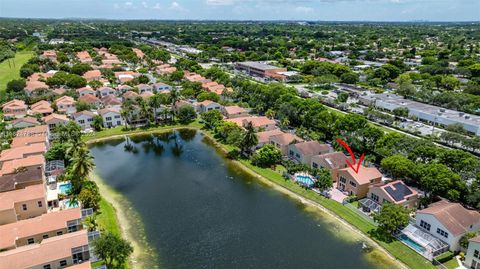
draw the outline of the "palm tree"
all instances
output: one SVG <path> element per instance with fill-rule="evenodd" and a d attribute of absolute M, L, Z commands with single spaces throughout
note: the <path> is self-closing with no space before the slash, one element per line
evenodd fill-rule
<path fill-rule="evenodd" d="M 121 111 L 121 115 L 125 120 L 125 128 L 128 128 L 128 123 L 130 120 L 131 114 L 133 110 L 133 105 L 132 101 L 128 99 L 124 102 L 123 102 Z"/>
<path fill-rule="evenodd" d="M 177 103 L 180 98 L 180 94 L 178 90 L 174 87 L 170 92 L 170 101 L 172 109 L 172 121 L 174 120 L 175 112 L 174 107 L 175 109 L 175 104 Z"/>
<path fill-rule="evenodd" d="M 83 220 L 83 224 L 88 228 L 86 229 L 90 232 L 96 231 L 98 227 L 98 221 L 97 223 L 95 215 L 92 215 L 87 217 Z"/>
<path fill-rule="evenodd" d="M 72 177 L 72 184 L 75 191 L 74 193 L 78 193 L 81 189 L 83 182 L 87 177 L 93 169 L 95 165 L 93 161 L 93 158 L 90 153 L 88 148 L 85 145 L 76 149 L 75 153 L 71 159 L 71 167 L 69 172 Z"/>
<path fill-rule="evenodd" d="M 246 131 L 241 141 L 240 142 L 240 146 L 242 153 L 250 153 L 252 147 L 258 144 L 258 138 L 255 132 L 252 122 L 248 122 L 246 126 L 245 127 Z"/>
<path fill-rule="evenodd" d="M 157 119 L 157 112 L 160 107 L 162 103 L 162 98 L 160 95 L 156 94 L 154 96 L 150 97 L 149 101 L 149 105 L 153 108 L 153 117 L 156 123 Z"/>

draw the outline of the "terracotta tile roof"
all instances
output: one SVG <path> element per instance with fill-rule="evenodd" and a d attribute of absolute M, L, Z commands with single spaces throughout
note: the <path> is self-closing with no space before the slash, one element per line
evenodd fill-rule
<path fill-rule="evenodd" d="M 321 160 L 324 164 L 328 165 L 328 169 L 338 169 L 347 167 L 347 166 L 346 162 L 347 158 L 343 152 L 332 152 L 334 153 L 329 153 L 318 155 L 312 157 L 312 161 L 317 160 Z"/>
<path fill-rule="evenodd" d="M 469 240 L 471 242 L 480 243 L 480 235 L 478 235 L 474 237 Z"/>
<path fill-rule="evenodd" d="M 90 93 L 95 94 L 95 90 L 89 86 L 85 86 L 87 87 L 84 87 L 76 89 L 76 92 L 80 94 L 80 93 L 85 92 L 86 92 Z"/>
<path fill-rule="evenodd" d="M 198 102 L 197 105 L 200 106 L 205 106 L 205 107 L 210 105 L 212 104 L 216 105 L 214 104 L 218 105 L 219 104 L 210 100 L 205 100 L 201 102 Z"/>
<path fill-rule="evenodd" d="M 452 203 L 445 200 L 440 201 L 432 204 L 427 208 L 417 211 L 417 215 L 420 214 L 426 214 L 433 215 L 452 235 L 457 236 L 462 234 L 466 232 L 471 229 L 470 226 L 472 225 L 476 225 L 480 223 L 480 214 L 476 211 L 472 210 L 468 210 L 458 203 Z"/>
<path fill-rule="evenodd" d="M 134 98 L 138 96 L 138 93 L 132 91 L 128 91 L 124 93 L 123 96 L 125 98 Z"/>
<path fill-rule="evenodd" d="M 82 62 L 91 62 L 92 60 L 92 59 L 88 51 L 80 51 L 79 53 L 78 51 L 76 55 L 78 59 Z"/>
<path fill-rule="evenodd" d="M 144 92 L 141 94 L 139 95 L 142 96 L 144 98 L 149 98 L 155 95 L 154 93 L 147 91 L 145 92 Z"/>
<path fill-rule="evenodd" d="M 83 230 L 45 239 L 39 244 L 33 244 L 4 252 L 0 252 L 0 268 L 30 268 L 50 262 L 61 260 L 72 256 L 72 249 L 74 248 L 88 245 L 87 230 Z"/>
<path fill-rule="evenodd" d="M 71 104 L 75 104 L 75 102 L 74 98 L 73 98 L 69 96 L 63 96 L 55 100 L 55 102 L 57 105 L 60 104 L 66 104 L 64 105 Z"/>
<path fill-rule="evenodd" d="M 103 115 L 110 112 L 115 113 L 121 114 L 120 113 L 120 109 L 110 108 L 105 108 L 103 109 L 102 109 L 98 111 L 100 115 Z"/>
<path fill-rule="evenodd" d="M 35 103 L 30 106 L 32 109 L 35 108 L 45 106 L 51 107 L 51 103 L 45 100 L 41 100 Z"/>
<path fill-rule="evenodd" d="M 360 164 L 360 168 L 358 174 L 351 168 L 350 167 L 341 169 L 338 171 L 345 171 L 361 185 L 371 183 L 369 182 L 373 179 L 382 178 L 383 175 L 376 168 L 372 167 L 366 167 Z"/>
<path fill-rule="evenodd" d="M 268 125 L 274 125 L 275 121 L 263 116 L 249 116 L 247 117 L 242 117 L 230 119 L 227 119 L 227 121 L 230 121 L 235 123 L 241 127 L 245 126 L 248 122 L 252 122 L 252 125 L 257 128 L 258 127 L 262 127 Z"/>
<path fill-rule="evenodd" d="M 0 192 L 7 192 L 12 191 L 16 189 L 22 189 L 18 186 L 32 185 L 37 184 L 43 185 L 44 179 L 44 170 L 42 164 L 38 164 L 39 160 L 32 160 L 31 156 L 24 159 L 20 159 L 25 163 L 13 163 L 18 160 L 8 161 L 3 164 L 0 177 Z M 44 157 L 41 155 L 36 155 L 35 157 L 39 156 Z M 27 163 L 26 159 L 30 159 L 27 161 L 30 163 Z M 18 168 L 23 167 L 22 170 Z M 43 158 L 43 162 L 45 161 Z"/>
<path fill-rule="evenodd" d="M 91 81 L 92 80 L 101 78 L 102 75 L 100 70 L 90 70 L 83 74 L 83 76 L 87 81 Z"/>
<path fill-rule="evenodd" d="M 53 90 L 54 93 L 58 95 L 63 95 L 66 91 L 66 89 L 62 88 L 57 88 Z"/>
<path fill-rule="evenodd" d="M 36 80 L 28 80 L 27 82 L 26 80 L 26 85 L 24 89 L 26 91 L 30 93 L 31 93 L 37 89 L 48 89 L 49 87 L 45 82 Z"/>
<path fill-rule="evenodd" d="M 2 175 L 14 173 L 16 170 L 22 167 L 41 167 L 45 164 L 45 159 L 43 155 L 32 155 L 34 156 L 29 156 L 25 158 L 20 159 L 16 159 L 4 162 L 1 167 L 0 174 Z"/>
<path fill-rule="evenodd" d="M 14 208 L 14 204 L 16 203 L 33 200 L 44 199 L 46 194 L 45 187 L 43 184 L 38 184 L 34 185 L 28 186 L 26 188 L 22 189 L 8 191 L 4 192 L 0 192 L 0 201 L 3 201 L 0 204 L 0 210 L 6 210 Z M 0 257 L 1 257 L 2 252 L 0 252 Z M 0 258 L 0 264 L 2 259 Z M 4 268 L 1 265 L 0 268 Z"/>
<path fill-rule="evenodd" d="M 80 96 L 78 99 L 78 101 L 87 103 L 88 104 L 92 104 L 99 103 L 100 101 L 100 99 L 95 96 L 90 94 L 85 94 L 87 95 Z"/>
<path fill-rule="evenodd" d="M 298 143 L 294 145 L 297 149 L 298 151 L 304 155 L 317 155 L 323 153 L 328 153 L 331 149 L 330 145 L 325 144 L 321 144 L 317 141 L 307 141 L 299 143 Z"/>
<path fill-rule="evenodd" d="M 43 120 L 46 124 L 47 123 L 50 121 L 55 119 L 64 121 L 68 121 L 68 119 L 66 115 L 53 113 L 54 114 L 51 114 L 43 118 Z"/>
<path fill-rule="evenodd" d="M 132 48 L 133 52 L 135 53 L 137 57 L 143 59 L 145 55 L 140 49 L 136 48 Z"/>
<path fill-rule="evenodd" d="M 48 126 L 44 125 L 39 126 L 26 128 L 25 128 L 16 132 L 16 137 L 24 137 L 39 136 L 43 136 L 47 137 L 49 133 L 49 131 Z"/>
<path fill-rule="evenodd" d="M 299 142 L 304 140 L 295 135 L 290 133 L 280 133 L 282 134 L 275 135 L 270 137 L 269 141 L 273 140 L 277 142 L 281 145 L 288 145 L 295 141 Z"/>
<path fill-rule="evenodd" d="M 258 139 L 258 143 L 263 143 L 263 144 L 268 142 L 271 136 L 273 136 L 278 135 L 284 133 L 279 129 L 275 129 L 273 130 L 265 131 L 256 133 Z"/>
<path fill-rule="evenodd" d="M 35 134 L 23 136 L 18 136 L 13 138 L 11 145 L 11 149 L 34 144 L 41 143 L 45 145 L 47 145 L 48 141 L 48 134 L 46 133 L 43 133 L 39 134 Z"/>
<path fill-rule="evenodd" d="M 12 125 L 16 125 L 23 122 L 28 123 L 35 125 L 40 125 L 40 124 L 36 118 L 30 117 L 26 117 L 22 118 L 16 119 L 12 121 Z"/>
<path fill-rule="evenodd" d="M 0 226 L 0 234 L 4 235 L 0 239 L 0 249 L 4 249 L 14 247 L 17 239 L 31 237 L 37 235 L 67 228 L 67 221 L 81 219 L 81 208 L 74 208 L 71 209 L 48 213 L 34 218 L 23 220 Z"/>
<path fill-rule="evenodd" d="M 121 105 L 122 103 L 120 99 L 115 96 L 110 94 L 111 95 L 107 95 L 101 98 L 101 102 L 102 102 L 104 106 L 110 106 Z"/>
<path fill-rule="evenodd" d="M 23 100 L 20 100 L 14 99 L 2 105 L 3 110 L 10 109 L 26 109 L 27 107 L 27 106 Z"/>
<path fill-rule="evenodd" d="M 96 115 L 91 111 L 84 110 L 84 111 L 77 112 L 72 115 L 74 119 L 75 118 L 76 120 L 76 118 L 81 116 L 83 115 L 93 117 Z"/>
<path fill-rule="evenodd" d="M 237 106 L 224 106 L 224 110 L 228 115 L 232 115 L 246 113 L 249 111 L 245 109 L 245 108 Z"/>
<path fill-rule="evenodd" d="M 34 144 L 7 149 L 1 152 L 0 157 L 0 162 L 2 162 L 15 159 L 21 159 L 25 157 L 25 155 L 41 155 L 45 153 L 46 152 L 46 148 L 45 144 L 41 143 L 34 143 Z"/>

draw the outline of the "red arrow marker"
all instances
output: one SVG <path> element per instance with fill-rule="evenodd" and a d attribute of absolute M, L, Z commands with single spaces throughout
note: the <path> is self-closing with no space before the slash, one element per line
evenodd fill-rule
<path fill-rule="evenodd" d="M 350 167 L 353 170 L 358 174 L 360 167 L 364 157 L 364 153 L 363 152 L 359 160 L 358 164 L 357 165 L 356 159 L 351 149 L 344 141 L 339 138 L 337 138 L 337 142 L 339 142 L 349 153 L 352 159 L 353 164 L 352 162 L 351 164 L 349 160 L 346 160 L 346 162 Z M 356 164 L 356 168 L 355 166 Z"/>

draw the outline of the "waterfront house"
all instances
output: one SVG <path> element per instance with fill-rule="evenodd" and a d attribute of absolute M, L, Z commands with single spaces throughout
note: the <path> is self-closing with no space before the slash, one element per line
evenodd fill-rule
<path fill-rule="evenodd" d="M 105 129 L 106 128 L 110 128 L 123 125 L 124 124 L 124 120 L 121 115 L 120 110 L 121 109 L 115 108 L 106 108 L 99 110 L 99 114 L 103 119 Z"/>
<path fill-rule="evenodd" d="M 299 142 L 303 142 L 303 139 L 302 139 L 295 135 L 290 133 L 283 133 L 283 132 L 280 134 L 271 136 L 269 139 L 269 144 L 271 144 L 281 151 L 283 157 L 284 156 L 288 156 L 288 151 L 289 145 L 295 143 Z"/>
<path fill-rule="evenodd" d="M 27 246 L 23 246 L 9 251 L 0 252 L 0 268 L 13 268 L 58 269 L 73 266 L 78 266 L 79 263 L 87 263 L 87 268 L 89 268 L 90 250 L 87 230 L 82 230 L 80 231 L 74 232 L 52 237 L 52 238 L 43 239 L 40 243 L 35 243 Z"/>
<path fill-rule="evenodd" d="M 284 132 L 279 129 L 278 128 L 276 129 L 271 130 L 267 131 L 259 132 L 256 133 L 258 140 L 258 142 L 255 148 L 258 149 L 265 145 L 266 144 L 268 144 L 270 140 L 270 137 L 281 134 Z"/>
<path fill-rule="evenodd" d="M 288 154 L 289 158 L 299 163 L 310 165 L 312 157 L 316 155 L 326 154 L 332 151 L 332 147 L 326 144 L 321 144 L 317 141 L 306 141 L 301 143 L 290 144 L 288 147 Z"/>
<path fill-rule="evenodd" d="M 80 126 L 82 130 L 85 130 L 92 129 L 93 119 L 95 115 L 93 112 L 89 111 L 81 111 L 73 114 L 73 116 L 72 116 L 75 122 Z"/>
<path fill-rule="evenodd" d="M 0 192 L 4 192 L 16 190 L 26 188 L 28 186 L 39 184 L 43 184 L 45 181 L 44 168 L 45 160 L 43 155 L 35 155 L 33 156 L 29 156 L 25 158 L 11 160 L 3 162 L 0 177 Z"/>
<path fill-rule="evenodd" d="M 380 205 L 387 203 L 391 203 L 403 206 L 407 208 L 415 210 L 418 206 L 419 198 L 418 192 L 405 184 L 402 180 L 397 180 L 385 184 L 381 183 L 371 186 L 367 194 L 367 198 L 371 200 Z"/>
<path fill-rule="evenodd" d="M 8 102 L 2 105 L 2 109 L 4 118 L 8 120 L 16 118 L 21 118 L 26 116 L 28 107 L 27 106 L 23 100 L 19 100 L 15 99 L 13 100 Z"/>
<path fill-rule="evenodd" d="M 227 119 L 227 120 L 236 124 L 240 127 L 244 128 L 250 121 L 257 132 L 264 131 L 273 130 L 277 128 L 276 126 L 276 122 L 273 120 L 263 116 L 249 116 L 247 117 L 243 117 Z"/>
<path fill-rule="evenodd" d="M 242 107 L 236 106 L 226 106 L 222 107 L 222 113 L 225 117 L 229 119 L 233 118 L 248 117 L 249 115 L 249 114 L 248 110 Z"/>
<path fill-rule="evenodd" d="M 0 164 L 2 164 L 7 161 L 26 158 L 26 157 L 36 155 L 42 155 L 47 151 L 47 147 L 42 143 L 34 143 L 32 144 L 19 146 L 4 150 L 0 153 Z"/>
<path fill-rule="evenodd" d="M 357 174 L 351 167 L 340 169 L 338 171 L 335 175 L 331 175 L 334 182 L 337 182 L 337 187 L 340 191 L 348 193 L 348 195 L 354 195 L 358 198 L 363 198 L 367 195 L 369 188 L 371 185 L 380 183 L 382 179 L 382 175 L 376 168 L 372 167 L 366 167 L 361 164 Z"/>
<path fill-rule="evenodd" d="M 474 210 L 468 210 L 458 203 L 453 203 L 445 200 L 441 200 L 430 205 L 426 208 L 416 212 L 416 225 L 433 236 L 448 244 L 451 251 L 456 251 L 460 250 L 459 241 L 466 233 L 473 231 L 478 231 L 480 228 L 480 213 Z"/>
<path fill-rule="evenodd" d="M 101 102 L 103 106 L 104 107 L 116 107 L 120 108 L 122 103 L 121 99 L 117 97 L 114 95 L 106 95 L 108 96 L 104 96 L 101 98 Z"/>
<path fill-rule="evenodd" d="M 477 235 L 469 240 L 469 242 L 465 257 L 464 265 L 468 268 L 475 269 L 480 269 L 480 235 Z"/>
<path fill-rule="evenodd" d="M 345 154 L 342 152 L 331 152 L 333 153 L 329 153 L 318 155 L 312 156 L 310 165 L 311 167 L 316 169 L 323 168 L 329 170 L 332 176 L 332 178 L 336 178 L 336 174 L 339 169 L 345 168 L 348 166 L 346 162 L 347 158 Z"/>
<path fill-rule="evenodd" d="M 0 225 L 17 222 L 17 221 L 32 218 L 47 213 L 46 192 L 44 184 L 36 184 L 31 186 L 28 186 L 22 189 L 0 192 L 0 214 Z M 0 261 L 2 260 L 0 256 Z"/>
<path fill-rule="evenodd" d="M 196 103 L 196 110 L 200 113 L 206 112 L 212 110 L 221 110 L 221 105 L 215 102 L 208 100 L 204 100 L 204 101 Z"/>

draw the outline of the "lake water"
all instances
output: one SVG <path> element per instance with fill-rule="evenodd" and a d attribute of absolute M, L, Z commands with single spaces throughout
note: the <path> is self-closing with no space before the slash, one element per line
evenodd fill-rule
<path fill-rule="evenodd" d="M 162 268 L 294 268 L 357 269 L 376 268 L 363 251 L 361 240 L 347 240 L 350 231 L 339 229 L 334 222 L 328 221 L 317 212 L 260 183 L 237 169 L 217 153 L 214 148 L 203 142 L 203 134 L 190 130 L 183 130 L 179 132 L 133 137 L 127 140 L 119 139 L 95 144 L 91 149 L 94 156 L 98 174 L 112 187 L 129 200 L 143 221 L 148 242 L 157 251 Z"/>

